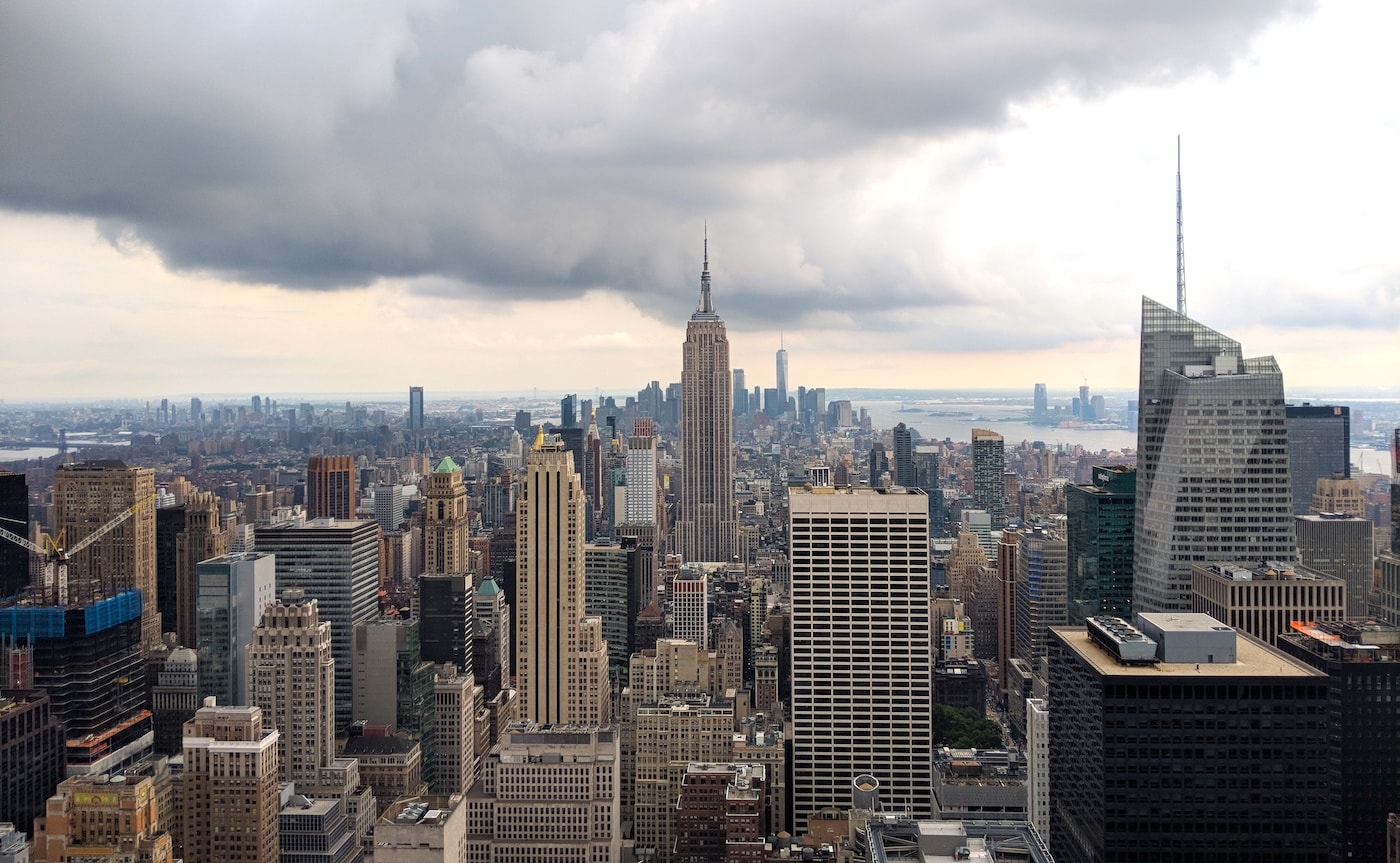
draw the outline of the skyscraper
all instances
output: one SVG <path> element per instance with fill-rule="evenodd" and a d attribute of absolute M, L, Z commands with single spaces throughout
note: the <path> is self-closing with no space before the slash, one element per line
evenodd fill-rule
<path fill-rule="evenodd" d="M 1286 405 L 1288 440 L 1289 471 L 1293 494 L 1293 514 L 1300 515 L 1308 514 L 1318 479 L 1350 478 L 1350 408 L 1345 405 Z"/>
<path fill-rule="evenodd" d="M 634 423 L 633 434 L 627 438 L 627 448 L 625 456 L 626 487 L 625 498 L 625 523 L 631 525 L 655 525 L 657 521 L 657 439 L 654 432 L 654 422 L 644 419 L 636 419 Z"/>
<path fill-rule="evenodd" d="M 777 398 L 780 412 L 786 410 L 789 395 L 788 386 L 788 354 L 780 338 L 780 347 L 776 353 L 776 380 Z"/>
<path fill-rule="evenodd" d="M 409 390 L 409 408 L 407 422 L 407 429 L 412 430 L 421 430 L 425 428 L 424 413 L 424 390 L 422 386 L 411 386 Z"/>
<path fill-rule="evenodd" d="M 425 551 L 424 572 L 430 574 L 444 574 L 465 573 L 469 569 L 467 540 L 469 531 L 468 497 L 461 470 L 450 457 L 444 457 L 429 477 L 424 494 L 424 537 Z"/>
<path fill-rule="evenodd" d="M 973 487 L 973 507 L 984 510 L 989 514 L 993 529 L 1005 525 L 1005 460 L 1003 435 L 990 430 L 973 428 L 972 433 Z"/>
<path fill-rule="evenodd" d="M 420 637 L 422 658 L 434 663 L 452 663 L 465 672 L 473 669 L 474 598 L 471 579 L 463 574 L 441 574 L 425 573 L 420 579 L 415 616 L 421 624 Z"/>
<path fill-rule="evenodd" d="M 308 519 L 326 518 L 351 519 L 356 517 L 356 501 L 355 462 L 353 456 L 311 456 L 308 461 L 306 484 L 306 506 Z"/>
<path fill-rule="evenodd" d="M 928 514 L 925 496 L 918 490 L 889 491 L 858 487 L 791 489 L 789 501 L 791 546 L 792 636 L 793 801 L 798 831 L 822 807 L 847 805 L 852 778 L 866 772 L 879 778 L 882 799 L 888 808 L 926 816 L 932 808 L 929 768 L 932 758 L 930 715 L 932 705 Z"/>
<path fill-rule="evenodd" d="M 893 453 L 894 457 L 893 470 L 895 484 L 908 488 L 919 487 L 917 468 L 914 462 L 913 454 L 912 431 L 901 421 L 893 430 Z"/>
<path fill-rule="evenodd" d="M 229 707 L 217 706 L 210 700 L 185 727 L 182 795 L 185 859 L 191 863 L 238 860 L 250 863 L 275 863 L 279 858 L 278 810 L 279 729 L 265 723 L 262 711 L 256 706 Z"/>
<path fill-rule="evenodd" d="M 1282 375 L 1273 357 L 1243 359 L 1239 343 L 1143 296 L 1142 317 L 1133 609 L 1137 612 L 1191 611 L 1191 563 L 1244 560 L 1294 561 L 1297 553 L 1289 476 L 1287 430 Z"/>
<path fill-rule="evenodd" d="M 273 555 L 262 552 L 225 555 L 197 563 L 196 642 L 201 697 L 214 696 L 220 704 L 234 705 L 244 701 L 247 681 L 247 665 L 244 647 L 248 644 L 266 606 L 275 599 L 275 567 Z"/>
<path fill-rule="evenodd" d="M 1120 466 L 1094 466 L 1090 485 L 1066 485 L 1068 560 L 1068 621 L 1081 624 L 1086 618 L 1103 614 L 1128 619 L 1132 616 L 1135 468 Z"/>
<path fill-rule="evenodd" d="M 1049 417 L 1049 411 L 1047 387 L 1045 383 L 1037 383 L 1034 385 L 1033 402 L 1033 421 L 1038 423 L 1048 421 Z"/>
<path fill-rule="evenodd" d="M 197 582 L 197 567 L 200 562 L 227 554 L 231 543 L 230 531 L 224 529 L 220 515 L 218 496 L 211 492 L 197 492 L 189 496 L 183 508 L 183 526 L 175 538 L 176 618 L 162 620 L 163 631 L 176 631 L 182 645 L 194 647 L 198 641 Z M 254 614 L 253 625 L 261 611 L 260 605 Z"/>
<path fill-rule="evenodd" d="M 1015 656 L 1033 668 L 1038 667 L 1038 662 L 1046 653 L 1050 628 L 1067 624 L 1066 595 L 1066 572 L 1067 544 L 1064 539 L 1040 528 L 1020 531 L 1016 553 L 1014 614 L 1015 636 Z"/>
<path fill-rule="evenodd" d="M 744 369 L 734 369 L 732 373 L 733 387 L 733 412 L 736 417 L 747 413 L 748 401 L 748 394 L 745 371 Z"/>
<path fill-rule="evenodd" d="M 28 490 L 25 475 L 0 471 L 0 528 L 25 538 L 29 538 L 29 519 Z M 14 596 L 29 585 L 29 551 L 17 544 L 0 538 L 0 598 Z"/>
<path fill-rule="evenodd" d="M 546 439 L 542 429 L 527 459 L 526 475 L 518 504 L 517 527 L 516 649 L 521 716 L 542 723 L 604 724 L 609 720 L 608 650 L 599 618 L 585 618 L 584 527 L 585 498 L 572 458 L 557 437 Z"/>
<path fill-rule="evenodd" d="M 681 511 L 676 526 L 677 547 L 686 561 L 729 561 L 738 552 L 738 520 L 733 491 L 732 400 L 729 348 L 725 324 L 713 309 L 706 239 L 699 306 L 688 322 L 683 349 L 681 423 L 681 451 L 682 468 Z"/>
<path fill-rule="evenodd" d="M 290 522 L 258 528 L 255 533 L 257 550 L 274 553 L 276 563 L 276 586 L 279 593 L 291 588 L 303 590 L 306 598 L 318 601 L 320 618 L 330 623 L 336 667 L 337 728 L 344 728 L 351 721 L 352 661 L 351 642 L 354 624 L 374 617 L 378 612 L 379 565 L 378 550 L 378 527 L 372 520 L 351 521 L 325 518 L 298 524 Z"/>
<path fill-rule="evenodd" d="M 143 652 L 153 649 L 160 643 L 161 623 L 156 600 L 155 509 L 152 502 L 155 494 L 154 471 L 149 468 L 133 468 L 116 459 L 60 465 L 54 473 L 54 520 L 56 528 L 64 533 L 68 548 L 133 507 L 133 514 L 99 540 L 73 556 L 69 564 L 70 594 L 83 599 L 102 599 L 127 587 L 141 590 L 141 643 Z"/>

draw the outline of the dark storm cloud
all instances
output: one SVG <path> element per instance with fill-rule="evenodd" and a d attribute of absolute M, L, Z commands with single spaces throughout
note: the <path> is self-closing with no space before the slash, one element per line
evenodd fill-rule
<path fill-rule="evenodd" d="M 978 289 L 941 266 L 935 225 L 911 225 L 897 213 L 857 212 L 850 193 L 879 177 L 882 156 L 912 142 L 1001 127 L 1010 104 L 1061 86 L 1090 96 L 1131 84 L 1170 83 L 1202 70 L 1225 70 L 1262 27 L 1296 5 L 1288 2 L 1061 3 L 895 2 L 717 2 L 628 4 L 244 3 L 3 4 L 0 13 L 0 207 L 94 217 L 109 240 L 150 245 L 171 268 L 293 288 L 332 289 L 403 277 L 426 292 L 563 299 L 597 287 L 618 292 L 648 312 L 673 318 L 693 305 L 698 273 L 700 219 L 711 219 L 717 292 L 725 316 L 738 326 L 905 327 L 936 307 L 984 305 Z"/>

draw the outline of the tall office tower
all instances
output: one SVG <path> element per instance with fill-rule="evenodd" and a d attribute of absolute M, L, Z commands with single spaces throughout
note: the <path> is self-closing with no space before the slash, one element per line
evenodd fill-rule
<path fill-rule="evenodd" d="M 1346 583 L 1346 617 L 1351 619 L 1366 618 L 1369 614 L 1374 566 L 1374 529 L 1369 519 L 1335 513 L 1296 515 L 1295 523 L 1301 561 L 1304 567 L 1341 579 Z"/>
<path fill-rule="evenodd" d="M 1321 863 L 1328 860 L 1333 767 L 1327 734 L 1318 732 L 1329 719 L 1328 679 L 1324 673 L 1252 639 L 1240 637 L 1205 614 L 1138 614 L 1139 629 L 1113 618 L 1091 619 L 1086 627 L 1052 629 L 1048 689 L 1051 831 L 1053 857 L 1065 863 L 1117 860 L 1151 863 L 1196 859 Z"/>
<path fill-rule="evenodd" d="M 978 537 L 969 531 L 960 531 L 949 552 L 946 568 L 947 585 L 953 598 L 966 599 L 976 577 L 976 570 L 988 564 L 989 560 Z"/>
<path fill-rule="evenodd" d="M 590 414 L 590 421 L 585 435 L 581 476 L 584 490 L 589 506 L 585 512 L 585 522 L 586 536 L 591 539 L 596 529 L 596 524 L 603 508 L 603 452 L 602 441 L 596 421 L 596 410 Z"/>
<path fill-rule="evenodd" d="M 446 574 L 467 572 L 468 540 L 469 528 L 468 496 L 461 470 L 450 457 L 444 457 L 428 478 L 427 487 L 424 491 L 424 516 L 425 572 L 431 574 Z"/>
<path fill-rule="evenodd" d="M 264 722 L 263 710 L 255 706 L 218 706 L 210 698 L 185 727 L 183 784 L 181 798 L 183 809 L 183 841 L 186 863 L 216 863 L 220 861 L 247 861 L 251 863 L 276 863 L 279 859 L 278 811 L 279 743 L 283 733 Z"/>
<path fill-rule="evenodd" d="M 228 553 L 231 542 L 230 532 L 223 527 L 219 509 L 219 498 L 212 492 L 197 492 L 188 496 L 184 508 L 184 526 L 176 538 L 176 619 L 162 621 L 164 629 L 176 631 L 182 644 L 194 647 L 198 638 L 198 601 L 197 568 L 199 563 Z"/>
<path fill-rule="evenodd" d="M 1089 394 L 1089 388 L 1086 384 L 1079 387 L 1079 394 L 1077 402 L 1079 408 L 1076 416 L 1080 419 L 1087 422 L 1094 421 L 1096 418 L 1093 412 L 1091 400 Z"/>
<path fill-rule="evenodd" d="M 578 427 L 578 396 L 575 394 L 570 394 L 562 397 L 560 412 L 561 417 L 560 428 L 573 428 Z"/>
<path fill-rule="evenodd" d="M 53 712 L 49 696 L 45 691 L 7 688 L 0 692 L 0 821 L 16 824 L 23 833 L 32 833 L 33 820 L 45 811 L 45 802 L 65 776 L 65 746 L 63 726 Z"/>
<path fill-rule="evenodd" d="M 973 489 L 973 507 L 984 510 L 990 515 L 992 528 L 999 528 L 1005 524 L 1005 502 L 1004 485 L 1005 461 L 1003 436 L 991 430 L 973 428 L 972 433 Z"/>
<path fill-rule="evenodd" d="M 789 395 L 788 384 L 788 354 L 780 338 L 780 347 L 776 354 L 776 387 L 778 404 L 784 408 L 787 404 Z"/>
<path fill-rule="evenodd" d="M 29 523 L 28 488 L 24 475 L 0 470 L 0 528 L 30 540 Z M 14 596 L 29 586 L 30 579 L 29 564 L 29 552 L 21 546 L 0 538 L 0 598 Z"/>
<path fill-rule="evenodd" d="M 1193 608 L 1270 645 L 1276 645 L 1279 636 L 1289 631 L 1291 621 L 1330 621 L 1344 619 L 1346 608 L 1346 583 L 1341 579 L 1308 570 L 1290 563 L 1269 562 L 1244 563 L 1196 564 L 1192 566 Z"/>
<path fill-rule="evenodd" d="M 500 863 L 545 859 L 554 863 L 598 863 L 622 859 L 622 835 L 616 794 L 620 781 L 618 732 L 608 727 L 550 727 L 521 722 L 511 725 L 485 759 L 482 782 L 467 796 L 468 818 L 466 860 Z"/>
<path fill-rule="evenodd" d="M 1034 826 L 1047 846 L 1052 842 L 1050 828 L 1049 735 L 1049 716 L 1044 698 L 1029 698 L 1026 703 L 1026 745 L 1027 767 L 1026 795 L 1027 801 L 1027 818 Z"/>
<path fill-rule="evenodd" d="M 1282 375 L 1273 357 L 1242 359 L 1240 344 L 1144 296 L 1142 315 L 1133 609 L 1138 612 L 1189 611 L 1191 607 L 1190 565 L 1222 560 L 1294 560 L 1297 552 L 1293 522 Z"/>
<path fill-rule="evenodd" d="M 1350 407 L 1344 406 L 1286 405 L 1285 412 L 1288 435 L 1288 465 L 1292 489 L 1292 511 L 1296 516 L 1309 513 L 1317 480 L 1335 477 L 1350 478 Z"/>
<path fill-rule="evenodd" d="M 472 665 L 463 669 L 473 673 L 477 682 L 483 687 L 485 700 L 489 701 L 510 684 L 511 654 L 513 635 L 511 624 L 511 607 L 506 601 L 505 592 L 494 579 L 488 576 L 482 580 L 475 597 L 475 617 L 472 644 Z"/>
<path fill-rule="evenodd" d="M 1119 466 L 1094 466 L 1090 485 L 1066 485 L 1068 560 L 1068 623 L 1081 623 L 1089 617 L 1105 615 L 1129 619 L 1132 614 L 1134 521 L 1136 468 Z"/>
<path fill-rule="evenodd" d="M 1067 576 L 1067 541 L 1039 527 L 1020 532 L 1017 551 L 1015 614 L 1016 646 L 1015 655 L 1032 668 L 1038 667 L 1040 658 L 1046 654 L 1050 627 L 1068 625 L 1066 596 Z"/>
<path fill-rule="evenodd" d="M 116 459 L 59 465 L 54 474 L 54 521 L 56 529 L 63 532 L 69 548 L 132 508 L 133 514 L 91 545 L 71 557 L 68 568 L 70 596 L 99 600 L 127 587 L 141 590 L 141 642 L 143 653 L 160 644 L 161 623 L 156 600 L 155 520 L 153 499 L 155 493 L 154 472 L 151 468 L 133 468 Z"/>
<path fill-rule="evenodd" d="M 1391 543 L 1390 550 L 1395 556 L 1400 556 L 1400 426 L 1394 430 L 1391 453 L 1393 461 L 1391 475 L 1390 498 L 1391 533 Z"/>
<path fill-rule="evenodd" d="M 657 485 L 657 438 L 653 433 L 638 434 L 634 428 L 634 434 L 627 439 L 626 466 L 626 507 L 625 522 L 630 525 L 656 525 L 658 504 Z"/>
<path fill-rule="evenodd" d="M 609 662 L 614 669 L 625 670 L 630 657 L 629 651 L 631 622 L 635 614 L 633 590 L 637 568 L 638 545 L 634 539 L 621 544 L 586 545 L 585 550 L 585 615 L 601 619 L 603 635 L 609 647 Z"/>
<path fill-rule="evenodd" d="M 354 686 L 352 713 L 356 721 L 365 720 L 371 725 L 392 727 L 417 742 L 419 749 L 421 780 L 430 784 L 434 781 L 436 718 L 434 714 L 435 665 L 424 659 L 420 647 L 418 622 L 392 619 L 359 622 L 354 629 Z"/>
<path fill-rule="evenodd" d="M 635 795 L 634 837 L 639 856 L 665 862 L 671 861 L 675 840 L 675 810 L 688 763 L 725 760 L 730 756 L 735 727 L 735 706 L 733 701 L 712 699 L 708 693 L 662 696 L 657 702 L 641 704 L 634 711 L 636 742 L 634 776 L 624 777 L 622 781 L 632 783 Z"/>
<path fill-rule="evenodd" d="M 733 405 L 733 415 L 738 416 L 747 414 L 748 400 L 748 391 L 746 383 L 744 369 L 734 369 L 732 373 L 733 389 L 732 397 Z"/>
<path fill-rule="evenodd" d="M 522 717 L 545 724 L 605 724 L 609 717 L 608 656 L 600 619 L 585 617 L 584 534 L 583 524 L 585 500 L 571 456 L 557 437 L 547 440 L 541 430 L 527 460 L 527 471 L 517 510 L 517 610 L 515 650 Z"/>
<path fill-rule="evenodd" d="M 155 737 L 153 750 L 156 755 L 175 755 L 181 752 L 184 723 L 191 719 L 200 706 L 198 657 L 194 649 L 181 647 L 167 652 L 156 673 L 156 683 L 151 689 L 151 704 Z M 245 700 L 241 689 L 236 701 Z"/>
<path fill-rule="evenodd" d="M 191 425 L 201 425 L 203 418 L 202 400 L 197 397 L 191 397 L 190 402 L 190 410 L 189 421 Z"/>
<path fill-rule="evenodd" d="M 186 574 L 180 564 L 179 541 L 186 528 L 186 513 L 184 504 L 158 506 L 156 510 L 156 535 L 157 609 L 161 616 L 162 629 L 167 632 L 180 632 L 179 599 L 192 592 L 192 586 L 187 586 L 183 592 L 179 588 L 179 575 L 184 574 L 192 579 L 192 570 Z"/>
<path fill-rule="evenodd" d="M 1328 675 L 1333 711 L 1329 721 L 1334 760 L 1341 770 L 1333 775 L 1335 802 L 1340 804 L 1341 827 L 1336 860 L 1385 860 L 1387 813 L 1400 811 L 1400 739 L 1393 730 L 1400 726 L 1400 702 L 1394 695 L 1400 688 L 1400 629 L 1385 624 L 1353 622 L 1339 624 L 1295 622 L 1279 641 L 1279 649 Z"/>
<path fill-rule="evenodd" d="M 1319 478 L 1316 482 L 1309 509 L 1310 513 L 1333 513 L 1365 518 L 1365 500 L 1362 495 L 1359 479 L 1334 476 L 1330 478 Z"/>
<path fill-rule="evenodd" d="M 410 386 L 409 391 L 409 402 L 407 424 L 408 430 L 421 430 L 425 428 L 424 405 L 424 388 L 420 386 Z"/>
<path fill-rule="evenodd" d="M 1048 393 L 1046 383 L 1037 383 L 1034 385 L 1033 398 L 1033 420 L 1037 422 L 1042 422 L 1048 420 L 1049 416 Z"/>
<path fill-rule="evenodd" d="M 278 835 L 282 861 L 304 863 L 364 863 L 365 851 L 358 842 L 347 817 L 344 806 L 340 800 L 311 800 L 299 794 L 291 797 L 278 814 Z"/>
<path fill-rule="evenodd" d="M 351 643 L 354 624 L 378 615 L 378 527 L 372 520 L 350 521 L 326 518 L 299 524 L 290 521 L 256 529 L 256 544 L 259 551 L 273 553 L 276 563 L 276 586 L 279 594 L 288 589 L 301 589 L 307 599 L 318 601 L 320 618 L 331 624 L 333 654 L 335 658 L 336 728 L 344 728 L 351 720 L 351 709 L 353 664 Z"/>
<path fill-rule="evenodd" d="M 791 557 L 792 637 L 793 796 L 797 831 L 805 828 L 808 818 L 823 807 L 846 805 L 852 777 L 865 772 L 880 777 L 882 798 L 889 809 L 929 814 L 932 804 L 928 775 L 931 758 L 931 654 L 928 516 L 925 496 L 917 490 L 887 491 L 866 488 L 793 490 L 789 496 Z"/>
<path fill-rule="evenodd" d="M 196 639 L 194 643 L 198 655 L 200 698 L 215 697 L 219 703 L 233 705 L 244 701 L 247 682 L 247 663 L 243 648 L 252 641 L 253 631 L 266 607 L 276 599 L 275 564 L 272 554 L 255 552 L 250 554 L 225 555 L 200 562 L 197 566 Z"/>
<path fill-rule="evenodd" d="M 433 794 L 460 794 L 473 786 L 479 775 L 479 759 L 485 753 L 477 750 L 476 718 L 482 691 L 471 672 L 448 663 L 436 667 L 433 690 L 434 751 L 429 784 Z"/>
<path fill-rule="evenodd" d="M 914 448 L 912 456 L 916 470 L 914 487 L 922 489 L 928 498 L 931 536 L 942 537 L 945 532 L 945 516 L 940 475 L 940 452 L 936 446 L 920 446 Z"/>
<path fill-rule="evenodd" d="M 691 564 L 684 564 L 676 578 L 671 581 L 670 615 L 674 637 L 694 642 L 704 649 L 708 649 L 709 622 L 708 611 L 709 589 L 709 573 L 707 569 Z"/>
<path fill-rule="evenodd" d="M 54 714 L 63 722 L 67 741 L 67 771 L 70 775 L 116 771 L 146 754 L 154 741 L 150 710 L 146 709 L 142 649 L 142 598 L 139 590 L 125 589 L 108 598 L 60 606 L 18 599 L 0 605 L 0 632 L 8 637 L 0 642 L 0 668 L 10 675 L 15 688 L 32 688 L 48 692 Z"/>
<path fill-rule="evenodd" d="M 733 493 L 732 404 L 729 346 L 725 325 L 713 308 L 706 244 L 699 305 L 688 322 L 683 350 L 681 424 L 680 444 L 682 465 L 680 515 L 675 526 L 678 550 L 686 561 L 730 561 L 738 552 L 738 515 Z"/>
<path fill-rule="evenodd" d="M 43 817 L 36 819 L 32 861 L 36 863 L 71 863 L 92 860 L 126 863 L 172 861 L 172 839 L 160 820 L 153 780 L 149 777 L 103 776 L 72 777 L 61 782 L 47 802 Z M 191 857 L 191 863 L 204 859 Z"/>
<path fill-rule="evenodd" d="M 375 487 L 373 496 L 375 519 L 385 533 L 394 532 L 399 530 L 404 519 L 404 490 L 402 486 L 397 484 L 380 484 Z"/>
<path fill-rule="evenodd" d="M 1009 529 L 1002 532 L 998 544 L 995 564 L 997 591 L 996 617 L 998 682 L 1004 693 L 1010 691 L 1010 663 L 1016 656 L 1017 624 L 1017 581 L 1020 531 Z M 972 585 L 969 577 L 968 589 L 964 592 L 965 598 L 972 599 Z M 974 633 L 981 628 L 975 627 Z"/>
<path fill-rule="evenodd" d="M 357 510 L 356 491 L 357 487 L 355 461 L 352 456 L 311 456 L 308 461 L 306 480 L 306 506 L 308 519 L 328 518 L 343 519 L 355 519 Z"/>
<path fill-rule="evenodd" d="M 897 424 L 893 430 L 893 453 L 894 457 L 893 470 L 895 484 L 909 488 L 920 487 L 918 479 L 918 472 L 913 453 L 912 431 L 902 422 Z"/>
<path fill-rule="evenodd" d="M 420 622 L 421 651 L 424 659 L 434 663 L 452 663 L 465 670 L 473 668 L 474 599 L 471 578 L 461 574 L 425 574 L 420 577 L 415 616 Z"/>
<path fill-rule="evenodd" d="M 893 483 L 893 474 L 888 453 L 883 443 L 877 442 L 872 445 L 869 453 L 867 475 L 867 484 L 871 487 L 876 488 L 883 487 L 887 482 L 885 478 L 889 477 L 888 482 Z"/>
<path fill-rule="evenodd" d="M 372 827 L 375 812 L 373 792 L 361 781 L 359 762 L 353 758 L 336 758 L 336 737 L 338 710 L 337 663 L 332 651 L 332 626 L 319 618 L 319 603 L 296 588 L 284 591 L 280 600 L 268 606 L 247 650 L 249 670 L 248 702 L 260 708 L 267 724 L 278 729 L 278 775 L 281 782 L 294 782 L 299 793 L 312 797 L 341 799 L 358 837 L 364 837 Z"/>

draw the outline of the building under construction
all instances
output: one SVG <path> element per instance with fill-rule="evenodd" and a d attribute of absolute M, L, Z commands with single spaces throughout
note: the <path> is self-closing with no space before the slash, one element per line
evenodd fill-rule
<path fill-rule="evenodd" d="M 152 718 L 145 702 L 143 664 L 141 650 L 142 596 L 139 590 L 123 590 L 103 599 L 54 606 L 31 597 L 12 598 L 0 604 L 0 658 L 4 659 L 2 684 L 8 688 L 47 690 L 55 715 L 64 722 L 67 738 L 67 773 L 73 775 L 116 771 L 149 751 L 153 741 Z"/>

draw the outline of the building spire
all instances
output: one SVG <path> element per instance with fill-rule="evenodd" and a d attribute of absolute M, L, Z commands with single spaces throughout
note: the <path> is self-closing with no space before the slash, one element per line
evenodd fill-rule
<path fill-rule="evenodd" d="M 703 268 L 701 278 L 701 302 L 699 312 L 706 314 L 713 314 L 710 277 L 708 266 L 708 233 L 706 220 L 704 227 Z"/>
<path fill-rule="evenodd" d="M 1177 143 L 1177 169 L 1176 219 L 1177 231 L 1176 235 L 1177 253 L 1177 313 L 1183 316 L 1187 314 L 1186 303 L 1185 268 L 1183 222 L 1181 163 L 1181 147 L 1180 138 L 1178 134 Z"/>

